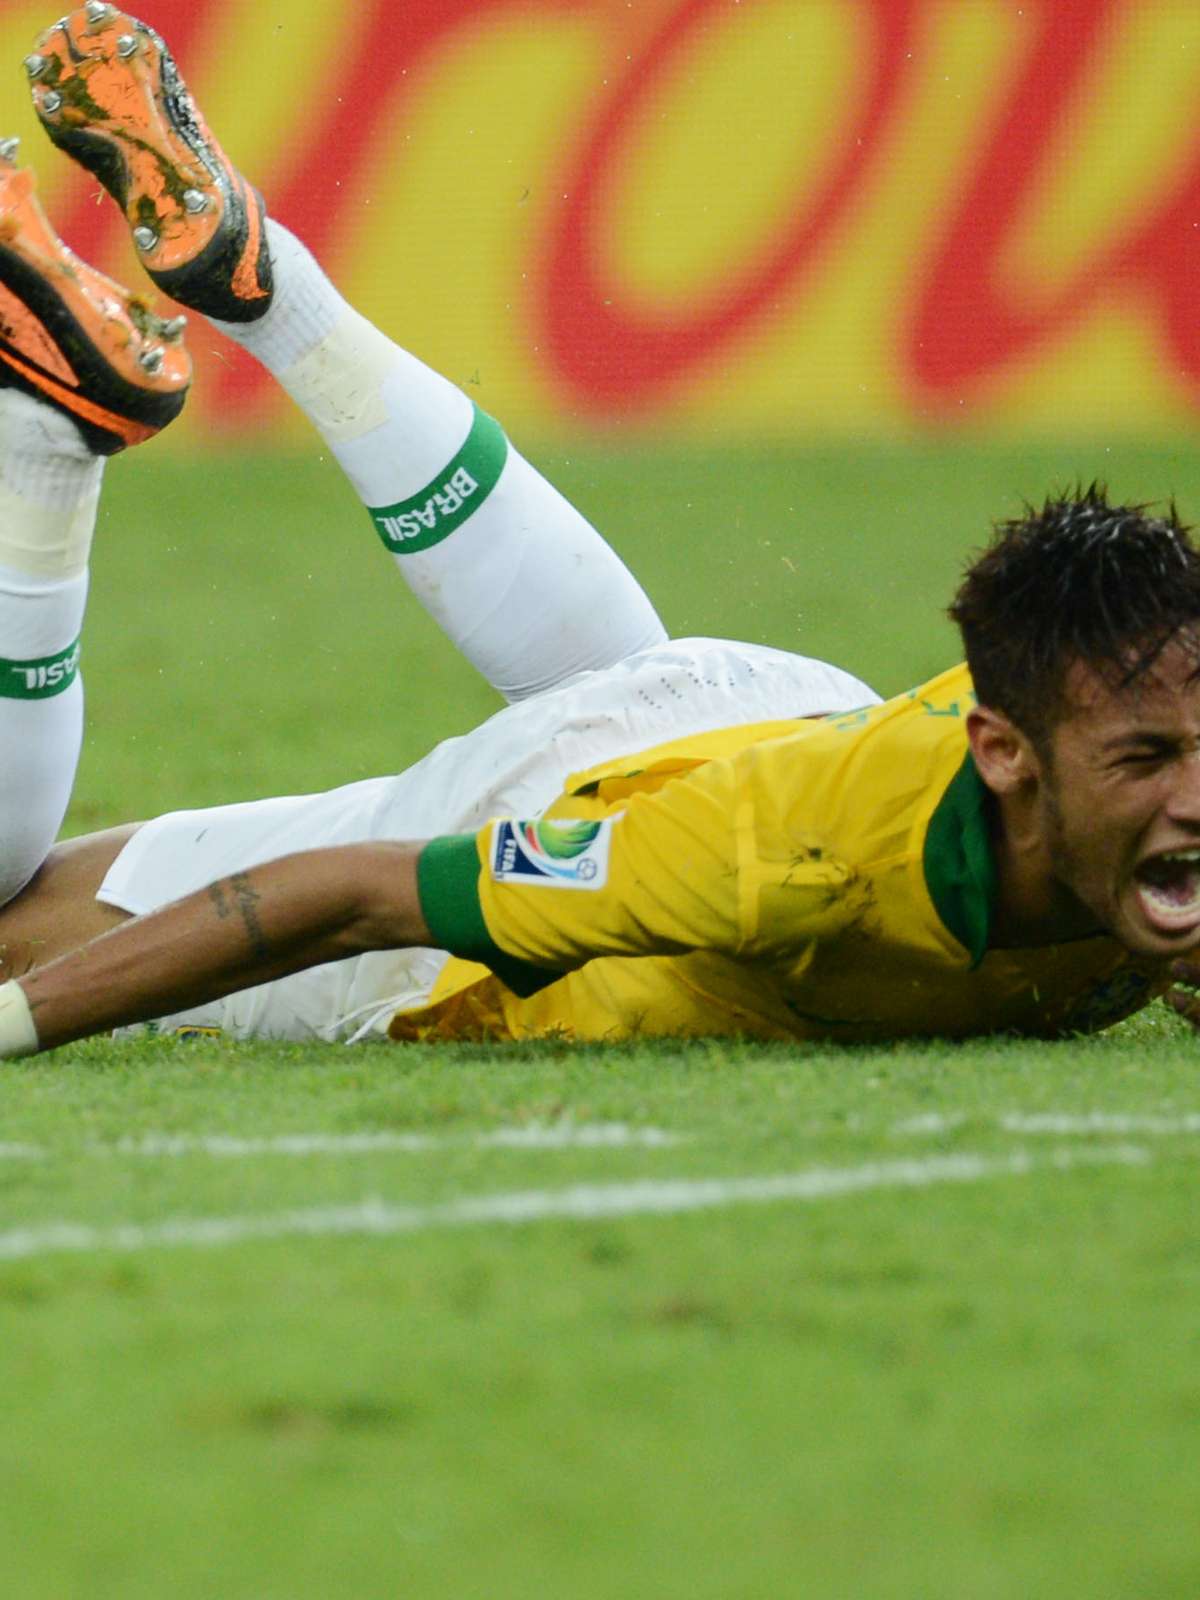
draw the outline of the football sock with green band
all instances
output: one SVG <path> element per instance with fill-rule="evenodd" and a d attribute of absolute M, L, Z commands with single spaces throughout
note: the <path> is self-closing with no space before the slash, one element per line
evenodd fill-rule
<path fill-rule="evenodd" d="M 39 868 L 57 835 L 69 800 L 81 743 L 83 705 L 78 643 L 87 596 L 87 563 L 102 471 L 69 419 L 14 390 L 0 390 L 0 905 L 13 896 Z"/>
<path fill-rule="evenodd" d="M 23 700 L 41 700 L 53 698 L 68 691 L 77 678 L 80 646 L 77 640 L 66 649 L 39 659 L 14 661 L 0 658 L 0 698 Z"/>
<path fill-rule="evenodd" d="M 395 555 L 411 556 L 431 548 L 452 534 L 480 508 L 498 481 L 508 455 L 508 444 L 500 425 L 476 407 L 470 432 L 463 447 L 435 481 L 408 498 L 389 506 L 368 508 L 384 546 Z"/>
<path fill-rule="evenodd" d="M 78 642 L 50 655 L 0 659 L 0 905 L 10 899 L 36 872 L 57 836 L 70 796 L 82 736 L 83 700 L 78 671 Z M 14 606 L 13 575 L 0 568 L 0 620 Z M 32 610 L 60 609 L 61 595 L 21 597 Z M 81 589 L 86 580 L 75 580 Z"/>
<path fill-rule="evenodd" d="M 267 223 L 276 287 L 271 309 L 256 323 L 219 326 L 267 367 L 311 420 L 349 478 L 409 587 L 454 643 L 506 699 L 515 700 L 553 685 L 580 671 L 606 666 L 667 636 L 642 588 L 593 527 L 508 443 L 499 425 L 453 385 L 395 344 L 348 306 L 301 243 L 271 218 Z"/>

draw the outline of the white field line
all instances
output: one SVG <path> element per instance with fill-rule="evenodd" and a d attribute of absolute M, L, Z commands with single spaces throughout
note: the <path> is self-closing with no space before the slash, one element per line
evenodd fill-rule
<path fill-rule="evenodd" d="M 1126 1145 L 1093 1149 L 1064 1149 L 1036 1157 L 1022 1150 L 999 1158 L 965 1153 L 837 1168 L 828 1167 L 775 1176 L 648 1181 L 478 1195 L 432 1206 L 396 1206 L 374 1197 L 354 1206 L 286 1211 L 272 1214 L 180 1217 L 153 1224 L 120 1223 L 102 1227 L 72 1222 L 49 1223 L 0 1232 L 0 1260 L 21 1260 L 57 1253 L 211 1247 L 295 1237 L 408 1235 L 446 1227 L 489 1224 L 524 1225 L 551 1219 L 590 1220 L 676 1214 L 744 1205 L 786 1202 L 811 1203 L 850 1194 L 891 1189 L 924 1189 L 943 1184 L 970 1184 L 996 1178 L 1099 1165 L 1142 1166 L 1150 1160 L 1148 1151 Z"/>
<path fill-rule="evenodd" d="M 686 1141 L 688 1136 L 650 1127 L 633 1127 L 623 1124 L 574 1124 L 564 1122 L 544 1125 L 533 1124 L 499 1129 L 479 1136 L 472 1142 L 481 1147 L 532 1148 L 642 1147 L 659 1148 L 673 1146 Z"/>
<path fill-rule="evenodd" d="M 466 1136 L 380 1130 L 346 1134 L 304 1133 L 267 1136 L 157 1134 L 86 1146 L 87 1155 L 159 1159 L 205 1156 L 218 1159 L 251 1159 L 261 1157 L 353 1156 L 376 1154 L 416 1154 L 457 1149 L 570 1150 L 592 1148 L 669 1148 L 688 1141 L 690 1136 L 651 1127 L 636 1127 L 620 1123 L 576 1123 L 564 1122 L 499 1128 Z M 1006 1132 L 1030 1136 L 1075 1137 L 1093 1135 L 1160 1137 L 1200 1135 L 1200 1112 L 1175 1115 L 1047 1112 L 1037 1113 L 1010 1112 L 977 1120 L 992 1123 Z M 891 1133 L 900 1136 L 932 1136 L 965 1126 L 973 1119 L 966 1113 L 921 1113 L 892 1126 Z M 0 1142 L 0 1162 L 46 1160 L 57 1154 L 52 1148 L 17 1142 Z M 809 1132 L 830 1131 L 814 1124 Z"/>
<path fill-rule="evenodd" d="M 431 1135 L 381 1132 L 340 1135 L 315 1133 L 272 1136 L 190 1135 L 149 1135 L 134 1139 L 122 1139 L 111 1145 L 95 1144 L 89 1153 L 148 1158 L 176 1158 L 198 1155 L 226 1158 L 249 1158 L 262 1156 L 357 1155 L 377 1153 L 417 1153 L 439 1148 L 448 1142 Z"/>
<path fill-rule="evenodd" d="M 931 1112 L 916 1115 L 893 1125 L 891 1131 L 894 1135 L 905 1136 L 934 1135 L 950 1131 L 965 1124 L 968 1119 L 964 1113 L 949 1113 Z"/>
<path fill-rule="evenodd" d="M 1046 1135 L 1070 1137 L 1098 1134 L 1121 1136 L 1169 1137 L 1200 1134 L 1200 1112 L 1175 1115 L 1105 1113 L 1097 1111 L 1088 1113 L 1050 1112 L 1029 1113 L 1009 1112 L 979 1118 L 984 1122 L 992 1122 L 1006 1132 L 1024 1135 Z M 916 1116 L 896 1124 L 891 1131 L 897 1135 L 934 1135 L 960 1128 L 974 1119 L 966 1113 L 935 1113 Z"/>
<path fill-rule="evenodd" d="M 1036 1135 L 1044 1134 L 1069 1136 L 1095 1133 L 1117 1135 L 1169 1136 L 1200 1133 L 1200 1114 L 1193 1113 L 1174 1116 L 1146 1114 L 1123 1114 L 1096 1112 L 1081 1114 L 1047 1112 L 1026 1114 L 1014 1112 L 1000 1117 L 1000 1126 L 1007 1132 Z"/>
<path fill-rule="evenodd" d="M 0 1143 L 0 1161 L 9 1160 L 39 1160 L 44 1158 L 47 1152 L 40 1147 L 25 1144 L 11 1143 Z"/>
<path fill-rule="evenodd" d="M 561 1150 L 587 1148 L 667 1148 L 684 1142 L 684 1136 L 651 1127 L 635 1127 L 618 1123 L 561 1123 L 500 1128 L 467 1136 L 371 1131 L 342 1135 L 318 1133 L 252 1137 L 221 1135 L 154 1135 L 87 1146 L 87 1154 L 169 1159 L 197 1155 L 231 1159 L 270 1156 L 352 1156 L 379 1153 L 420 1153 L 458 1148 L 502 1148 Z M 49 1159 L 55 1152 L 49 1148 L 23 1144 L 0 1144 L 0 1161 Z"/>
<path fill-rule="evenodd" d="M 146 1157 L 174 1157 L 199 1154 L 230 1159 L 263 1156 L 354 1155 L 380 1153 L 413 1153 L 458 1148 L 576 1149 L 580 1148 L 667 1147 L 681 1142 L 680 1136 L 655 1128 L 612 1123 L 580 1124 L 564 1122 L 500 1128 L 468 1136 L 399 1133 L 385 1130 L 339 1135 L 318 1133 L 255 1137 L 215 1135 L 191 1136 L 150 1136 L 105 1147 L 116 1154 Z"/>

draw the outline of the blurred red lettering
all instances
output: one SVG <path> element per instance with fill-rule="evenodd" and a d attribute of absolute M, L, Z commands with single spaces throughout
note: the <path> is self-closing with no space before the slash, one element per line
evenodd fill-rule
<path fill-rule="evenodd" d="M 583 412 L 612 416 L 662 405 L 760 327 L 780 300 L 801 304 L 814 273 L 848 238 L 847 224 L 902 130 L 915 57 L 946 15 L 946 0 L 845 0 L 841 11 L 865 66 L 860 97 L 844 109 L 836 152 L 824 173 L 809 174 L 805 150 L 796 150 L 796 199 L 723 279 L 659 309 L 636 302 L 614 279 L 608 252 L 621 234 L 621 180 L 644 157 L 643 134 L 658 97 L 680 84 L 705 37 L 734 23 L 733 0 L 650 0 L 631 11 L 619 0 L 374 0 L 345 6 L 337 51 L 329 51 L 295 114 L 263 150 L 232 152 L 269 197 L 272 213 L 295 228 L 337 278 L 352 222 L 361 216 L 363 175 L 382 143 L 401 160 L 403 124 L 414 85 L 436 68 L 443 47 L 495 15 L 511 15 L 514 29 L 536 25 L 537 16 L 586 17 L 602 35 L 596 97 L 583 102 L 580 127 L 565 131 L 556 205 L 529 269 L 532 332 L 562 401 Z M 1014 289 L 1003 267 L 1032 197 L 1071 178 L 1063 160 L 1063 123 L 1097 95 L 1099 70 L 1135 0 L 1013 0 L 1033 30 L 1017 78 L 949 215 L 932 219 L 929 247 L 916 256 L 895 311 L 902 374 L 917 410 L 970 408 L 994 384 L 1070 333 L 1100 297 L 1133 289 L 1153 314 L 1169 368 L 1200 395 L 1200 147 L 1169 198 L 1135 213 L 1062 289 L 1042 294 Z M 203 372 L 204 417 L 227 426 L 269 416 L 277 393 L 257 363 L 208 332 L 193 341 Z M 232 0 L 160 0 L 155 19 L 188 72 L 200 78 L 226 45 Z M 96 204 L 97 182 L 80 178 L 56 218 L 82 256 L 107 263 L 128 235 L 115 207 Z M 399 229 L 381 217 L 380 258 L 404 271 Z"/>
<path fill-rule="evenodd" d="M 861 104 L 850 111 L 834 165 L 819 185 L 815 199 L 800 215 L 782 217 L 775 238 L 733 278 L 696 305 L 658 318 L 621 303 L 603 265 L 605 241 L 613 235 L 612 176 L 631 155 L 629 133 L 644 103 L 672 74 L 686 69 L 689 49 L 729 0 L 683 0 L 658 33 L 624 68 L 564 176 L 565 198 L 542 265 L 537 307 L 554 373 L 573 402 L 598 411 L 620 411 L 661 401 L 665 392 L 744 331 L 818 261 L 884 145 L 883 135 L 899 104 L 920 0 L 863 0 L 847 13 L 870 20 L 863 45 L 870 53 L 869 82 Z M 799 172 L 805 167 L 802 150 L 796 159 Z"/>
<path fill-rule="evenodd" d="M 1045 188 L 1063 118 L 1085 101 L 1097 64 L 1128 0 L 1042 0 L 1043 30 L 935 249 L 929 270 L 922 277 L 906 342 L 909 369 L 919 402 L 950 404 L 973 400 L 981 387 L 1069 330 L 1103 292 L 1136 285 L 1155 313 L 1173 364 L 1192 386 L 1200 385 L 1200 158 L 1196 159 L 1172 198 L 1152 216 L 1135 218 L 1126 236 L 1111 243 L 1048 303 L 1034 304 L 1005 288 L 1001 262 L 1029 197 Z"/>

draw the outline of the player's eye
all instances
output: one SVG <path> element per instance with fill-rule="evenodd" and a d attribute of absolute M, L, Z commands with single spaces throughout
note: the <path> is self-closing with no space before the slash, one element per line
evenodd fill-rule
<path fill-rule="evenodd" d="M 1118 765 L 1126 768 L 1143 769 L 1159 765 L 1172 758 L 1176 751 L 1170 745 L 1141 747 L 1124 753 L 1118 760 Z"/>

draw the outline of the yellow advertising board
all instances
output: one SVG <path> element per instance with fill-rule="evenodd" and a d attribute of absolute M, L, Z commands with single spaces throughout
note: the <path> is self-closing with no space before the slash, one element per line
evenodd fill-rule
<path fill-rule="evenodd" d="M 1194 0 L 408 0 L 311 0 L 276 8 L 232 0 L 145 0 L 143 14 L 167 36 L 224 146 L 366 313 L 520 430 L 545 435 L 583 425 L 791 437 L 836 431 L 904 432 L 934 427 L 1146 431 L 1192 424 L 1200 397 L 1200 14 Z M 72 245 L 118 277 L 138 272 L 115 210 L 46 148 L 24 103 L 18 63 L 47 14 L 20 0 L 0 15 L 0 46 L 12 62 L 10 127 L 27 135 L 52 211 Z M 212 433 L 288 428 L 286 407 L 244 354 L 196 327 L 198 421 Z"/>

